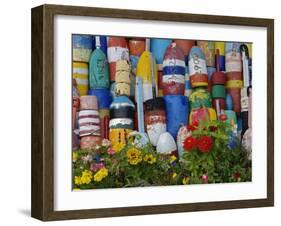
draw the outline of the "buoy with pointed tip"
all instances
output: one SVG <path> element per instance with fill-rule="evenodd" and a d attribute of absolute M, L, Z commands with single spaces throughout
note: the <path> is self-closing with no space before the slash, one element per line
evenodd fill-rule
<path fill-rule="evenodd" d="M 161 134 L 158 140 L 156 149 L 158 153 L 170 155 L 171 154 L 175 154 L 176 156 L 177 148 L 175 141 L 173 137 L 169 132 L 166 132 Z"/>

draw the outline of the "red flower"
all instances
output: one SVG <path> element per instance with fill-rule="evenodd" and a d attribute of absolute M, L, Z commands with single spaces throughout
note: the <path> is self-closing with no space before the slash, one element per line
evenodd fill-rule
<path fill-rule="evenodd" d="M 210 131 L 215 132 L 217 129 L 217 127 L 215 126 L 211 126 L 209 127 Z"/>
<path fill-rule="evenodd" d="M 196 127 L 192 125 L 188 125 L 188 129 L 189 131 L 193 131 L 196 130 Z"/>
<path fill-rule="evenodd" d="M 186 151 L 190 151 L 195 148 L 196 148 L 197 142 L 196 138 L 192 136 L 190 136 L 186 138 L 183 143 L 183 146 Z"/>
<path fill-rule="evenodd" d="M 222 121 L 226 121 L 227 119 L 227 115 L 223 114 L 222 113 L 219 117 L 220 120 Z"/>
<path fill-rule="evenodd" d="M 198 147 L 201 152 L 205 153 L 210 151 L 213 145 L 213 141 L 211 137 L 207 136 L 203 136 L 199 138 L 198 143 Z"/>
<path fill-rule="evenodd" d="M 237 180 L 241 178 L 241 173 L 239 172 L 238 172 L 234 173 L 235 180 L 236 178 Z"/>

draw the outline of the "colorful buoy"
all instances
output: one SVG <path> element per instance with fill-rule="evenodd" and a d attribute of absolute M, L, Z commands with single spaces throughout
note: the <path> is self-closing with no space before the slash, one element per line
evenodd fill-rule
<path fill-rule="evenodd" d="M 88 65 L 87 63 L 77 62 L 73 62 L 73 79 L 75 79 L 77 90 L 80 96 L 85 95 L 87 95 L 88 89 L 88 73 L 89 75 Z"/>
<path fill-rule="evenodd" d="M 150 52 L 146 51 L 144 51 L 141 56 L 137 65 L 136 74 L 136 76 L 138 76 L 142 78 L 143 88 L 143 100 L 145 101 L 153 98 L 153 92 L 156 92 L 156 97 L 157 95 L 157 69 L 155 61 L 152 56 Z M 155 91 L 152 90 L 155 89 Z"/>
<path fill-rule="evenodd" d="M 158 140 L 156 149 L 158 153 L 170 155 L 177 155 L 177 147 L 175 141 L 173 137 L 169 132 L 166 132 L 161 134 Z"/>
<path fill-rule="evenodd" d="M 126 39 L 121 37 L 109 37 L 108 42 L 107 54 L 108 58 L 110 73 L 110 80 L 111 82 L 115 81 L 116 67 L 116 62 L 119 60 L 128 60 L 129 62 L 129 52 Z"/>
<path fill-rule="evenodd" d="M 167 95 L 165 96 L 164 96 L 166 112 L 166 117 L 167 131 L 176 139 L 178 131 L 181 125 L 186 125 L 188 124 L 188 120 L 189 106 L 188 99 L 186 96 L 180 95 Z"/>
<path fill-rule="evenodd" d="M 191 95 L 189 96 L 190 106 L 191 109 L 195 109 L 203 107 L 212 107 L 211 97 L 209 93 L 206 89 L 200 87 L 193 90 Z"/>
<path fill-rule="evenodd" d="M 219 70 L 217 71 L 225 71 L 225 42 L 215 42 L 215 51 L 216 57 L 215 64 L 218 65 L 219 63 L 219 68 L 218 68 Z"/>
<path fill-rule="evenodd" d="M 72 35 L 73 61 L 84 62 L 88 63 L 89 61 L 90 55 L 93 49 L 93 37 L 90 35 L 85 35 L 75 34 L 73 35 Z"/>
<path fill-rule="evenodd" d="M 203 121 L 204 122 L 208 121 L 212 121 L 217 120 L 217 118 L 216 111 L 212 108 L 207 108 L 203 107 L 205 108 L 193 109 L 191 110 L 189 118 L 189 123 L 192 124 L 199 124 Z"/>
<path fill-rule="evenodd" d="M 241 72 L 242 70 L 242 64 L 240 50 L 240 43 L 228 42 L 226 42 L 225 47 L 225 66 L 226 72 Z"/>
<path fill-rule="evenodd" d="M 130 78 L 131 68 L 130 62 L 126 60 L 118 60 L 116 63 L 115 86 L 115 90 L 116 96 L 124 95 L 126 96 L 130 96 L 130 91 L 131 87 L 130 86 L 131 82 Z"/>
<path fill-rule="evenodd" d="M 171 43 L 173 44 L 170 44 L 166 51 L 164 56 L 163 67 L 163 75 L 162 79 L 163 89 L 163 94 L 166 95 L 184 95 L 185 79 L 185 66 L 186 68 L 185 61 L 183 51 L 178 47 L 177 47 L 176 43 Z"/>
<path fill-rule="evenodd" d="M 202 49 L 203 52 L 205 56 L 206 64 L 209 67 L 214 67 L 215 65 L 215 43 L 211 41 L 197 41 L 197 46 Z"/>
<path fill-rule="evenodd" d="M 91 89 L 102 88 L 109 88 L 109 69 L 107 60 L 106 56 L 102 50 L 98 47 L 92 52 L 89 63 L 89 84 Z"/>

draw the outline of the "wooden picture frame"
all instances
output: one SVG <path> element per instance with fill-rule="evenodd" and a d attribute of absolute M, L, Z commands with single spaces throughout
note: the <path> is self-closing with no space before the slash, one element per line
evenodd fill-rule
<path fill-rule="evenodd" d="M 205 15 L 159 12 L 130 10 L 68 6 L 52 5 L 43 5 L 32 9 L 32 123 L 32 188 L 31 213 L 32 217 L 45 221 L 56 220 L 108 217 L 120 216 L 169 213 L 195 211 L 258 207 L 274 206 L 274 87 L 274 19 L 268 19 Z M 180 22 L 199 23 L 223 25 L 233 25 L 263 27 L 267 29 L 267 198 L 263 199 L 252 199 L 246 200 L 172 204 L 166 205 L 95 209 L 60 211 L 54 211 L 54 155 L 53 151 L 54 141 L 53 135 L 54 131 L 54 90 L 53 86 L 54 82 L 53 78 L 54 70 L 54 15 L 88 16 L 147 20 Z"/>

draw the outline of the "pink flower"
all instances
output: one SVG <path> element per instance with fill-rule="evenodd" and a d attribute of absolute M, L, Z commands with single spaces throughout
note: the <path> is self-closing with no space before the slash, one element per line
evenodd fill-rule
<path fill-rule="evenodd" d="M 88 155 L 86 156 L 82 156 L 81 158 L 84 164 L 85 164 L 92 161 L 93 160 L 92 155 Z"/>
<path fill-rule="evenodd" d="M 115 152 L 111 147 L 107 149 L 107 153 L 110 155 L 114 155 L 115 153 Z"/>
<path fill-rule="evenodd" d="M 202 183 L 206 183 L 204 184 L 208 183 L 208 175 L 207 174 L 203 174 L 201 177 L 201 178 Z"/>
<path fill-rule="evenodd" d="M 90 170 L 94 172 L 98 171 L 100 169 L 105 167 L 103 163 L 92 163 L 90 167 Z"/>

